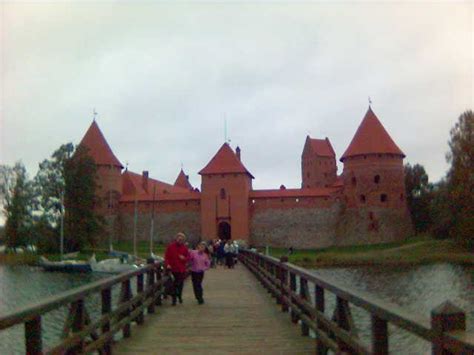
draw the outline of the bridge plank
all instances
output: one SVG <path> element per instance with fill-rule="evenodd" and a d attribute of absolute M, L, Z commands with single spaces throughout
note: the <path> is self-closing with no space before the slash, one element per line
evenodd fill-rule
<path fill-rule="evenodd" d="M 277 354 L 281 353 L 302 354 L 315 353 L 315 340 L 308 337 L 302 337 L 297 326 L 290 323 L 287 313 L 282 313 L 274 301 L 258 283 L 254 276 L 242 265 L 237 265 L 235 269 L 229 270 L 221 268 L 211 270 L 206 273 L 204 281 L 204 296 L 206 303 L 200 307 L 194 299 L 191 282 L 187 282 L 184 289 L 184 304 L 171 307 L 170 300 L 163 302 L 156 315 L 150 315 L 144 325 L 138 326 L 135 337 L 122 340 L 115 345 L 113 351 L 118 354 L 143 353 L 176 354 L 190 353 L 199 354 L 228 353 L 251 354 L 260 353 Z"/>

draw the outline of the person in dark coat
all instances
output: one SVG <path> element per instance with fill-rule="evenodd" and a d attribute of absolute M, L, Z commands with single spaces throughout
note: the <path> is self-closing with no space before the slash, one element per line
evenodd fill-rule
<path fill-rule="evenodd" d="M 174 241 L 168 245 L 165 254 L 165 266 L 172 272 L 174 280 L 173 287 L 174 285 L 174 291 L 172 295 L 172 304 L 175 306 L 178 299 L 181 304 L 183 302 L 182 297 L 182 293 L 184 281 L 186 276 L 187 266 L 190 256 L 188 249 L 185 244 L 185 237 L 184 233 L 178 233 L 176 236 Z"/>

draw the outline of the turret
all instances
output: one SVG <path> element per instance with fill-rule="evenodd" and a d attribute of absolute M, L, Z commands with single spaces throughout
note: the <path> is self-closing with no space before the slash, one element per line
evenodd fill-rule
<path fill-rule="evenodd" d="M 201 218 L 202 234 L 203 238 L 211 238 L 220 237 L 226 239 L 230 238 L 235 239 L 248 239 L 249 233 L 249 212 L 248 205 L 249 193 L 252 188 L 252 181 L 253 177 L 239 159 L 237 155 L 227 143 L 224 143 L 213 158 L 210 161 L 199 173 L 202 178 L 201 191 Z"/>
<path fill-rule="evenodd" d="M 372 207 L 393 208 L 397 209 L 406 208 L 404 181 L 403 159 L 405 155 L 395 143 L 385 129 L 370 107 L 350 143 L 340 160 L 344 164 L 343 175 L 345 200 L 348 207 Z"/>
<path fill-rule="evenodd" d="M 313 139 L 307 136 L 304 147 L 301 159 L 302 183 L 302 188 L 328 187 L 336 182 L 337 174 L 337 169 L 335 153 L 333 148 L 328 138 L 322 139 Z"/>
<path fill-rule="evenodd" d="M 79 145 L 88 148 L 88 154 L 92 157 L 96 164 L 97 168 L 98 184 L 98 188 L 96 192 L 98 200 L 97 207 L 99 213 L 106 215 L 116 214 L 118 206 L 118 202 L 122 193 L 122 186 L 121 171 L 123 167 L 112 151 L 100 129 L 96 121 L 94 120 Z"/>

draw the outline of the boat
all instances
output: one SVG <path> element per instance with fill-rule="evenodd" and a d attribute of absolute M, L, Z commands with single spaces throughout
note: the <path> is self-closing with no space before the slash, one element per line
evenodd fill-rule
<path fill-rule="evenodd" d="M 70 260 L 58 261 L 50 261 L 45 257 L 41 255 L 39 262 L 39 266 L 43 268 L 45 271 L 52 272 L 80 273 L 87 273 L 92 272 L 91 263 L 87 261 Z"/>
<path fill-rule="evenodd" d="M 120 273 L 124 272 L 138 269 L 138 266 L 135 264 L 126 262 L 123 258 L 116 258 L 106 259 L 99 262 L 96 261 L 95 255 L 93 255 L 90 260 L 90 265 L 93 272 L 108 273 Z"/>

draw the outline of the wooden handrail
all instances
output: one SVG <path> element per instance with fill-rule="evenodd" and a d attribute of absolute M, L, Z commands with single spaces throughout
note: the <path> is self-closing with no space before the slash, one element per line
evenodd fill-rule
<path fill-rule="evenodd" d="M 131 321 L 140 324 L 144 322 L 144 313 L 148 308 L 148 313 L 154 312 L 154 305 L 161 305 L 161 298 L 164 284 L 168 278 L 164 273 L 162 263 L 152 263 L 137 269 L 90 283 L 48 298 L 35 304 L 19 308 L 8 314 L 0 317 L 0 331 L 22 323 L 25 325 L 25 346 L 27 354 L 39 354 L 48 353 L 43 350 L 42 341 L 41 320 L 43 315 L 61 307 L 70 306 L 64 328 L 62 341 L 49 351 L 49 353 L 82 353 L 86 351 L 97 350 L 106 354 L 111 353 L 111 341 L 115 333 L 122 330 L 125 338 L 131 335 Z M 103 315 L 92 324 L 85 305 L 85 300 L 92 295 L 97 293 L 101 295 L 101 307 L 98 311 Z M 118 285 L 122 288 L 118 305 L 112 306 L 112 288 Z M 137 285 L 136 295 L 132 293 L 131 282 L 135 278 Z M 144 281 L 145 275 L 147 279 L 146 286 Z"/>
<path fill-rule="evenodd" d="M 387 324 L 391 323 L 432 343 L 434 355 L 445 350 L 454 349 L 454 353 L 474 353 L 474 334 L 465 332 L 465 314 L 453 305 L 447 304 L 447 309 L 441 309 L 439 314 L 432 313 L 431 320 L 408 311 L 395 304 L 381 300 L 367 293 L 353 290 L 314 274 L 307 270 L 287 262 L 282 262 L 276 258 L 248 250 L 242 250 L 239 254 L 241 260 L 257 277 L 282 306 L 283 311 L 290 311 L 293 322 L 301 321 L 302 325 L 302 333 L 307 336 L 307 327 L 311 328 L 316 334 L 319 352 L 328 347 L 336 351 L 345 351 L 351 353 L 383 354 L 388 353 L 389 339 Z M 349 304 L 357 306 L 367 311 L 372 316 L 372 350 L 366 350 L 355 335 L 350 335 L 353 330 Z M 335 311 L 336 319 L 329 319 L 324 314 L 324 291 L 328 291 L 336 296 L 337 304 Z M 308 282 L 314 284 L 314 306 L 307 297 Z M 297 276 L 299 280 L 299 291 L 296 285 Z M 456 321 L 453 326 L 453 316 Z"/>

